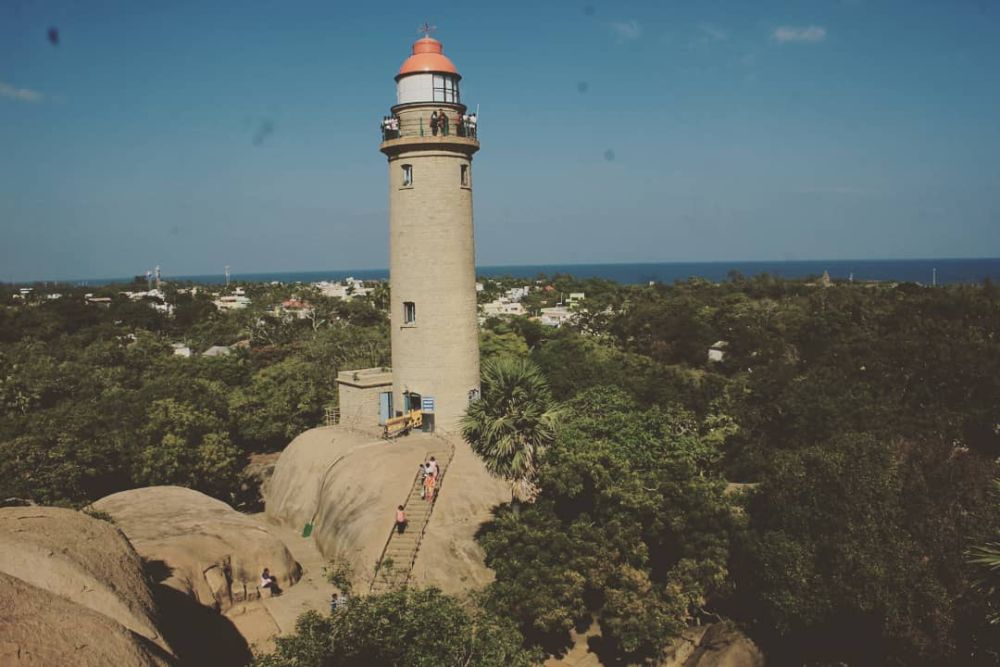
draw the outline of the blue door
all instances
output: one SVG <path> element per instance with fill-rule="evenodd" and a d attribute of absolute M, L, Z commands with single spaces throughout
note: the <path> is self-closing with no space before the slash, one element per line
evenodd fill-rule
<path fill-rule="evenodd" d="M 379 400 L 379 425 L 385 425 L 386 421 L 392 417 L 392 392 L 381 392 Z"/>

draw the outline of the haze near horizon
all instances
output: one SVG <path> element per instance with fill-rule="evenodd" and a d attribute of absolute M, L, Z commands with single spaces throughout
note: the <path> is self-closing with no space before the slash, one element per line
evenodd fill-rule
<path fill-rule="evenodd" d="M 426 19 L 461 73 L 463 102 L 480 111 L 481 152 L 474 163 L 477 260 L 480 265 L 617 262 L 1000 256 L 1000 86 L 993 70 L 1000 59 L 1000 7 L 987 2 L 928 2 L 736 3 L 583 2 L 553 6 L 516 2 L 437 11 L 303 2 L 291 9 L 263 3 L 176 3 L 168 7 L 136 6 L 120 0 L 41 3 L 23 0 L 0 6 L 0 277 L 2 281 L 130 276 L 161 264 L 171 275 L 219 273 L 228 263 L 237 273 L 387 267 L 388 233 L 385 162 L 378 152 L 378 122 L 395 101 L 394 76 Z"/>

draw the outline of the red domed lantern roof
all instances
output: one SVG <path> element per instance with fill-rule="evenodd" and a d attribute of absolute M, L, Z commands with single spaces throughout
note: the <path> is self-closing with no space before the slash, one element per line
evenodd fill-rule
<path fill-rule="evenodd" d="M 441 42 L 428 36 L 426 36 L 415 41 L 412 48 L 412 54 L 402 65 L 396 78 L 415 73 L 445 73 L 459 75 L 457 69 L 450 59 L 444 55 Z"/>

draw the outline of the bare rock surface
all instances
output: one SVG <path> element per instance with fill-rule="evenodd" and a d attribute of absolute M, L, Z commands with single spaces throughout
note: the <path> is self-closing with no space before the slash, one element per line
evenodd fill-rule
<path fill-rule="evenodd" d="M 169 666 L 177 664 L 174 657 L 154 642 L 122 625 L 112 618 L 62 596 L 28 583 L 16 577 L 0 572 L 0 664 L 12 667 L 47 667 L 66 665 L 77 667 L 107 667 Z"/>
<path fill-rule="evenodd" d="M 706 625 L 687 627 L 681 634 L 666 650 L 661 660 L 655 663 L 659 667 L 764 667 L 765 659 L 758 647 L 731 622 L 723 621 Z M 545 660 L 544 667 L 598 667 L 606 663 L 600 660 L 601 634 L 599 625 L 595 620 L 585 632 L 571 631 L 571 645 L 563 655 Z"/>
<path fill-rule="evenodd" d="M 490 476 L 479 459 L 465 442 L 456 438 L 454 458 L 447 473 L 413 569 L 413 580 L 424 585 L 433 585 L 450 594 L 485 586 L 493 580 L 495 573 L 484 565 L 485 554 L 474 537 L 482 524 L 491 519 L 494 506 L 511 500 L 511 486 Z"/>
<path fill-rule="evenodd" d="M 762 667 L 765 663 L 763 655 L 757 646 L 733 624 L 728 622 L 721 622 L 708 625 L 692 654 L 682 663 L 683 667 Z M 671 667 L 669 662 L 663 667 Z"/>
<path fill-rule="evenodd" d="M 173 652 L 157 626 L 157 611 L 141 559 L 119 530 L 112 524 L 76 511 L 60 508 L 32 506 L 0 508 L 0 572 L 21 581 L 31 588 L 30 599 L 36 604 L 50 596 L 65 600 L 66 617 L 51 627 L 45 623 L 58 621 L 51 612 L 36 622 L 20 615 L 10 628 L 0 622 L 0 643 L 8 632 L 15 632 L 30 644 L 32 633 L 74 633 L 74 614 L 82 614 L 94 628 L 103 623 L 110 627 L 121 626 L 116 638 L 130 632 L 159 647 L 165 656 Z M 10 619 L 10 587 L 4 584 L 1 599 L 6 601 L 0 608 L 6 619 Z M 70 614 L 66 605 L 73 605 L 75 610 Z M 15 607 L 23 611 L 28 607 Z"/>
<path fill-rule="evenodd" d="M 224 612 L 234 605 L 260 598 L 259 575 L 267 567 L 283 589 L 293 585 L 300 576 L 299 567 L 284 544 L 259 522 L 234 510 L 225 503 L 188 488 L 169 486 L 134 489 L 110 495 L 94 503 L 94 508 L 110 514 L 138 552 L 158 574 L 156 578 L 163 584 L 192 597 L 201 604 Z"/>
<path fill-rule="evenodd" d="M 509 487 L 491 478 L 465 443 L 418 431 L 390 442 L 341 426 L 313 429 L 300 435 L 283 451 L 265 490 L 265 512 L 269 519 L 300 531 L 306 523 L 313 523 L 312 538 L 325 558 L 349 562 L 355 570 L 354 588 L 365 591 L 394 524 L 394 509 L 406 500 L 419 466 L 430 452 L 450 452 L 454 446 L 456 455 L 448 470 L 415 563 L 411 583 L 418 585 L 434 585 L 454 594 L 488 582 L 493 574 L 483 563 L 483 553 L 472 537 L 482 521 L 488 519 L 492 506 L 509 499 Z"/>

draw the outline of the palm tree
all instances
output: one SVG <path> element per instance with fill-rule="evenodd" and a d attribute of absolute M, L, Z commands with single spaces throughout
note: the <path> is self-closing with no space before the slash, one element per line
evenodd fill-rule
<path fill-rule="evenodd" d="M 540 369 L 528 359 L 506 356 L 486 360 L 482 366 L 482 397 L 470 405 L 461 423 L 463 436 L 484 463 L 489 474 L 512 483 L 512 500 L 529 500 L 536 495 L 535 479 L 539 458 L 545 449 L 555 439 L 556 408 L 546 381 Z"/>
<path fill-rule="evenodd" d="M 990 608 L 987 614 L 988 621 L 992 624 L 1000 624 L 1000 581 L 1000 542 L 990 542 L 985 544 L 970 548 L 967 552 L 967 561 L 975 567 L 976 575 L 972 583 L 976 589 L 985 595 Z"/>
<path fill-rule="evenodd" d="M 989 608 L 987 615 L 990 624 L 1000 624 L 1000 542 L 994 540 L 980 545 L 973 546 L 966 551 L 966 559 L 973 567 L 975 571 L 973 586 L 986 597 Z M 1000 495 L 1000 479 L 994 479 L 993 484 L 993 491 L 995 495 Z"/>

